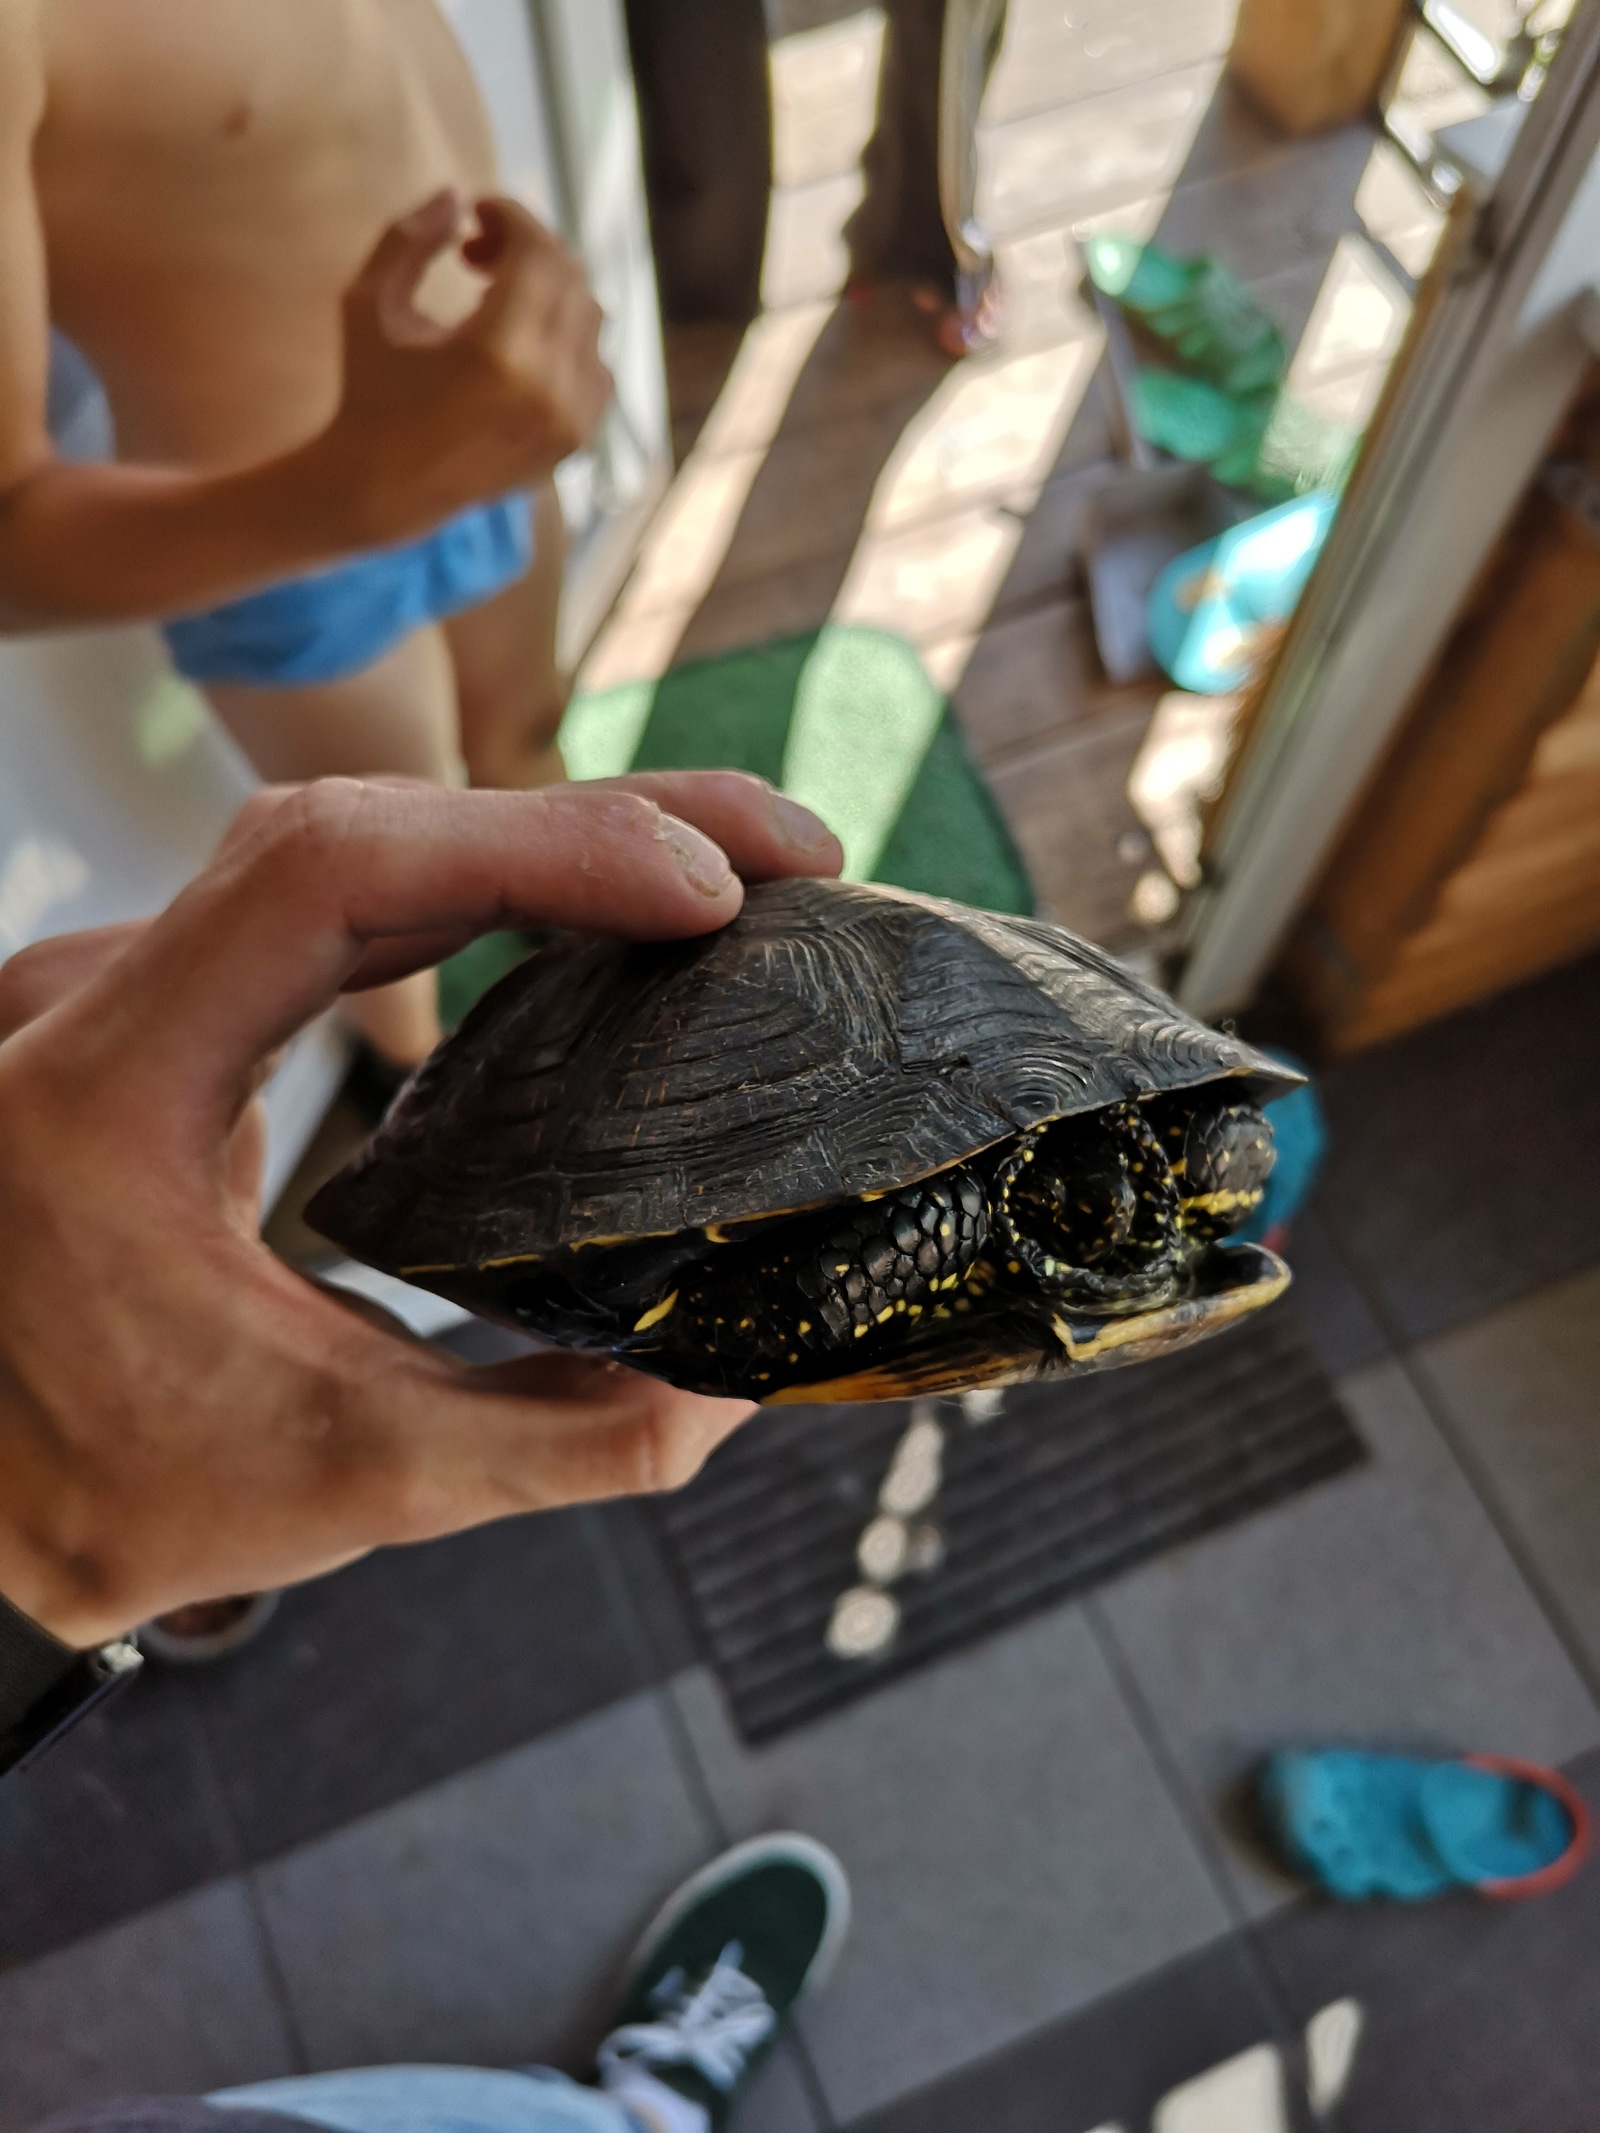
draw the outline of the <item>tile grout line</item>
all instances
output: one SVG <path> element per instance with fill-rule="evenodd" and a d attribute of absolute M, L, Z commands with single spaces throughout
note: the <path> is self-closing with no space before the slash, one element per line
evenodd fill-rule
<path fill-rule="evenodd" d="M 704 1836 L 721 1850 L 730 1840 L 670 1689 L 672 1676 L 662 1652 L 635 1600 L 630 1580 L 601 1518 L 592 1506 L 583 1507 L 580 1522 L 614 1623 L 634 1669 L 638 1690 L 652 1694 L 668 1736 L 674 1762 Z"/>
<path fill-rule="evenodd" d="M 198 1692 L 193 1696 L 193 1709 L 201 1751 L 216 1812 L 231 1841 L 230 1846 L 236 1864 L 234 1871 L 255 1928 L 260 1961 L 270 1997 L 275 2005 L 294 2063 L 292 2071 L 297 2074 L 311 2072 L 311 2059 L 281 1955 L 264 1904 L 258 1874 L 258 1862 L 251 1857 L 229 1797 L 213 1735 L 211 1719 Z"/>
<path fill-rule="evenodd" d="M 1228 1929 L 1246 1969 L 1270 2013 L 1277 2030 L 1274 2041 L 1284 2058 L 1286 2078 L 1293 2079 L 1292 2069 L 1298 2064 L 1299 2036 L 1277 1984 L 1255 1944 L 1252 1920 L 1233 1886 L 1216 1835 L 1171 1750 L 1155 1712 L 1097 1596 L 1091 1592 L 1080 1602 L 1087 1626 L 1108 1672 L 1228 1920 Z"/>
<path fill-rule="evenodd" d="M 1474 1495 L 1517 1572 L 1596 1707 L 1600 1711 L 1600 1669 L 1533 1556 L 1500 1495 L 1489 1468 L 1465 1438 L 1417 1358 L 1416 1345 L 1403 1338 L 1382 1295 L 1365 1280 L 1362 1265 L 1350 1254 L 1330 1213 L 1324 1209 L 1321 1219 L 1328 1243 L 1347 1278 L 1375 1320 L 1390 1349 L 1390 1359 L 1397 1364 L 1422 1405 L 1439 1438 Z M 1481 1312 L 1459 1322 L 1461 1326 L 1479 1322 L 1493 1312 Z"/>
<path fill-rule="evenodd" d="M 661 1672 L 662 1655 L 638 1607 L 626 1569 L 593 1509 L 585 1508 L 583 1526 L 612 1614 L 643 1686 L 650 1686 L 680 1777 L 704 1832 L 716 1851 L 726 1850 L 732 1842 L 676 1695 L 673 1675 Z M 787 2041 L 820 2133 L 837 2133 L 838 2123 L 799 2025 L 791 2023 Z"/>

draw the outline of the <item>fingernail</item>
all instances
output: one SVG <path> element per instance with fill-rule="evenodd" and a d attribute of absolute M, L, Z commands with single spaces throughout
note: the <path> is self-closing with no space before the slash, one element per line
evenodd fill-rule
<path fill-rule="evenodd" d="M 809 809 L 779 792 L 773 792 L 769 804 L 773 825 L 781 840 L 796 850 L 809 853 L 820 851 L 834 843 L 833 834 L 819 817 Z"/>
<path fill-rule="evenodd" d="M 700 892 L 708 897 L 717 897 L 724 892 L 732 878 L 732 870 L 725 854 L 717 844 L 677 818 L 663 815 L 657 833 L 672 851 L 687 880 Z"/>

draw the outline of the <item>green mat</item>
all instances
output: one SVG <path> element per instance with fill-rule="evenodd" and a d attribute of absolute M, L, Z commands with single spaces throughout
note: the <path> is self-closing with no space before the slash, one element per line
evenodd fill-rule
<path fill-rule="evenodd" d="M 910 643 L 884 631 L 828 624 L 819 630 L 683 665 L 657 679 L 575 697 L 562 727 L 561 745 L 574 780 L 613 776 L 632 769 L 737 768 L 757 773 L 817 810 L 842 839 L 847 879 L 875 880 L 1008 913 L 1032 914 L 1033 895 L 1017 851 L 968 753 L 953 716 Z M 525 951 L 519 936 L 489 936 L 441 969 L 441 1005 L 448 1024 Z"/>

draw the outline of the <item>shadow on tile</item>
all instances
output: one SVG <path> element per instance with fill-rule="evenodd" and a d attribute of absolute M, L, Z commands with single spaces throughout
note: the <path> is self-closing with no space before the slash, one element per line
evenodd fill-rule
<path fill-rule="evenodd" d="M 653 1908 L 717 1847 L 684 1784 L 655 1693 L 651 1690 L 390 1807 L 256 1870 L 263 1916 L 312 2067 L 429 2059 L 495 2065 L 548 2061 L 580 2074 L 607 2023 L 616 1973 Z"/>
<path fill-rule="evenodd" d="M 150 1668 L 105 1706 L 84 1720 L 47 1758 L 5 1784 L 0 1803 L 0 1967 L 42 1955 L 181 1892 L 232 1872 L 241 1862 L 228 1816 L 220 1798 L 190 1682 Z"/>
<path fill-rule="evenodd" d="M 388 1551 L 286 1594 L 278 1615 L 257 1643 L 193 1682 L 246 1859 L 265 1859 L 616 1700 L 641 1687 L 637 1661 L 615 1619 L 580 1510 L 509 1520 L 441 1541 Z"/>
<path fill-rule="evenodd" d="M 1238 1943 L 1231 1936 L 934 2083 L 918 2088 L 855 2124 L 851 2133 L 991 2133 L 1089 2133 L 1090 2128 L 1124 2127 L 1141 2133 L 1167 2091 L 1274 2037 L 1275 2013 Z"/>
<path fill-rule="evenodd" d="M 270 1978 L 253 1907 L 243 1881 L 234 1879 L 169 1902 L 72 1949 L 0 1976 L 0 2133 L 22 2133 L 50 2113 L 128 2095 L 195 2093 L 231 2083 L 270 2078 L 302 2070 Z M 123 1841 L 136 1849 L 141 1835 L 133 1829 Z"/>

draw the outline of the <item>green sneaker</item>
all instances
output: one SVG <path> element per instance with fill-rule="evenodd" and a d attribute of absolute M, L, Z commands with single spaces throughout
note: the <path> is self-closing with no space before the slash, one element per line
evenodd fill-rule
<path fill-rule="evenodd" d="M 776 1832 L 734 1846 L 682 1885 L 651 1922 L 629 1962 L 617 2022 L 597 2054 L 601 2087 L 630 2113 L 663 2133 L 722 2133 L 737 2094 L 771 2050 L 799 1998 L 825 1981 L 844 1941 L 851 1911 L 848 1879 L 838 1858 L 813 1838 Z"/>

